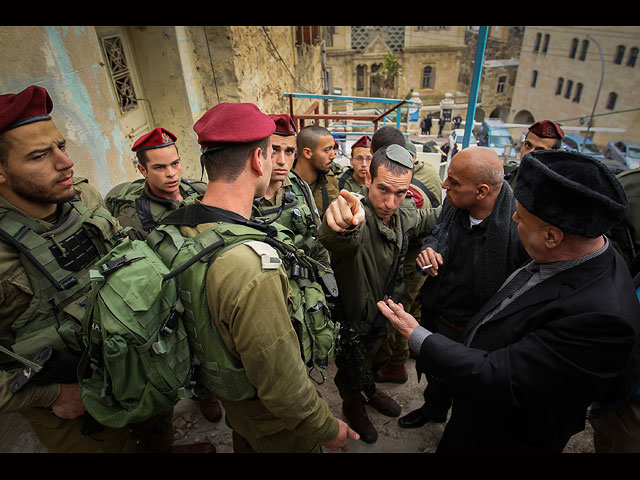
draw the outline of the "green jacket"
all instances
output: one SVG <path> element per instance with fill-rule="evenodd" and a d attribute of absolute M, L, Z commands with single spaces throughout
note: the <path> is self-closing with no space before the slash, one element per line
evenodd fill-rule
<path fill-rule="evenodd" d="M 291 233 L 292 240 L 296 246 L 304 250 L 306 254 L 329 266 L 329 254 L 318 240 L 318 229 L 321 222 L 318 211 L 309 186 L 294 172 L 290 172 L 272 201 L 265 198 L 255 199 L 252 213 L 253 217 L 270 219 L 276 216 L 287 192 L 292 192 L 295 196 L 295 201 L 284 209 L 276 222 L 286 227 Z"/>
<path fill-rule="evenodd" d="M 365 195 L 366 186 L 360 186 L 355 180 L 352 173 L 353 171 L 353 167 L 349 167 L 340 175 L 338 184 L 340 190 L 345 189 L 349 191 Z"/>
<path fill-rule="evenodd" d="M 265 269 L 259 255 L 247 245 L 240 245 L 221 254 L 209 268 L 206 279 L 207 300 L 211 317 L 230 352 L 241 361 L 249 380 L 257 391 L 256 398 L 237 401 L 222 400 L 229 425 L 259 452 L 310 451 L 317 447 L 318 442 L 330 440 L 338 434 L 339 424 L 325 401 L 319 397 L 301 357 L 299 343 L 287 310 L 287 304 L 293 297 L 286 274 L 283 267 Z M 184 236 L 193 237 L 210 226 L 202 223 L 196 227 L 179 227 Z M 273 251 L 271 257 L 277 257 L 277 253 Z"/>
<path fill-rule="evenodd" d="M 30 264 L 24 265 L 21 257 L 16 248 L 0 240 L 0 263 L 2 267 L 0 275 L 0 340 L 6 346 L 10 346 L 24 329 L 16 327 L 15 319 L 23 319 L 25 330 L 32 325 L 25 316 L 31 310 L 34 318 L 47 318 L 47 312 L 33 307 L 32 302 L 35 298 L 34 290 L 44 288 L 47 282 L 43 281 L 36 285 L 32 285 L 27 272 L 33 268 Z M 30 407 L 48 407 L 57 397 L 61 388 L 59 384 L 52 384 L 44 386 L 30 386 L 13 395 L 10 390 L 13 381 L 22 368 L 0 369 L 0 413 L 23 410 Z M 100 257 L 115 245 L 122 230 L 119 224 L 109 213 L 99 192 L 84 179 L 74 177 L 74 187 L 82 204 L 88 208 L 94 218 L 89 221 L 98 226 L 104 233 L 106 239 L 101 239 L 99 234 L 94 239 Z M 50 219 L 36 219 L 18 209 L 0 196 L 0 210 L 14 213 L 23 216 L 25 225 L 31 225 L 39 231 L 47 231 L 53 228 L 58 220 L 58 212 Z M 70 311 L 86 294 L 86 290 L 80 290 L 77 298 L 64 309 Z M 88 267 L 74 274 L 80 279 L 88 277 Z M 51 310 L 50 317 L 55 318 L 56 314 Z M 69 202 L 61 207 L 63 211 Z M 32 355 L 23 355 L 30 358 Z"/>
<path fill-rule="evenodd" d="M 126 229 L 130 238 L 144 240 L 150 231 L 157 227 L 157 222 L 169 213 L 183 205 L 191 203 L 199 195 L 203 194 L 207 186 L 204 182 L 190 181 L 182 178 L 180 186 L 180 192 L 184 199 L 182 202 L 157 196 L 153 193 L 144 179 L 139 179 L 134 181 L 119 185 L 111 189 L 104 198 L 109 210 L 118 220 L 122 227 Z"/>
<path fill-rule="evenodd" d="M 365 197 L 362 201 L 366 217 L 365 221 L 344 233 L 337 233 L 328 226 L 325 218 L 320 228 L 320 241 L 331 254 L 332 264 L 343 305 L 345 321 L 349 321 L 359 334 L 365 335 L 372 329 L 379 311 L 376 304 L 387 294 L 396 300 L 403 297 L 403 261 L 411 237 L 428 235 L 436 225 L 441 207 L 418 210 L 412 200 L 407 198 L 391 219 L 388 227 L 379 219 Z M 393 330 L 388 322 L 383 322 L 388 334 Z M 395 281 L 392 281 L 396 270 Z"/>

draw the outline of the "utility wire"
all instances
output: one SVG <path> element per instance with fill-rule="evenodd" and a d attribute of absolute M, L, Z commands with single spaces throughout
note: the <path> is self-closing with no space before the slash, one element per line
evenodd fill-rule
<path fill-rule="evenodd" d="M 207 46 L 210 63 L 213 77 L 214 84 L 216 92 L 218 103 L 220 103 L 220 99 L 218 91 L 217 82 L 216 80 L 214 67 L 209 43 L 208 36 L 206 30 L 206 26 L 203 26 L 203 29 Z"/>

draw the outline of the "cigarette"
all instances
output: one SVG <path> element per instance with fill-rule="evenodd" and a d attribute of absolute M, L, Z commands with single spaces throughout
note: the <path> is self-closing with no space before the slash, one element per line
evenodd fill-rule
<path fill-rule="evenodd" d="M 433 265 L 431 264 L 424 266 L 421 268 L 423 271 L 433 267 Z"/>

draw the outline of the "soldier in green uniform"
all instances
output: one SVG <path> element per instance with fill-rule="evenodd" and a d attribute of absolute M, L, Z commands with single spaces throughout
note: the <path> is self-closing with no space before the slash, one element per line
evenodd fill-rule
<path fill-rule="evenodd" d="M 176 142 L 177 136 L 163 127 L 158 127 L 137 139 L 131 150 L 136 154 L 138 161 L 137 167 L 144 179 L 115 186 L 106 196 L 105 201 L 110 211 L 127 231 L 130 238 L 144 240 L 162 218 L 183 205 L 191 204 L 197 196 L 203 194 L 206 187 L 205 182 L 194 182 L 183 179 L 181 159 Z M 198 399 L 201 412 L 210 422 L 217 422 L 223 417 L 220 403 L 214 393 L 208 398 Z"/>
<path fill-rule="evenodd" d="M 173 441 L 171 418 L 154 418 L 143 424 L 117 429 L 102 426 L 86 415 L 78 386 L 76 366 L 82 352 L 82 321 L 89 293 L 89 269 L 125 236 L 118 222 L 108 212 L 100 195 L 87 181 L 73 176 L 73 162 L 67 154 L 66 141 L 49 115 L 53 108 L 52 100 L 44 87 L 32 86 L 19 93 L 0 96 L 0 263 L 3 269 L 0 278 L 0 413 L 19 412 L 28 422 L 41 443 L 52 452 L 103 452 L 168 451 Z M 29 363 L 35 356 L 42 368 Z"/>
<path fill-rule="evenodd" d="M 348 422 L 365 442 L 372 443 L 377 440 L 377 432 L 366 414 L 365 403 L 388 416 L 399 416 L 401 408 L 397 402 L 376 388 L 374 379 L 390 358 L 393 333 L 388 324 L 377 311 L 376 302 L 385 296 L 403 298 L 403 263 L 410 238 L 430 233 L 436 224 L 440 208 L 418 210 L 412 200 L 406 198 L 413 172 L 413 160 L 408 151 L 400 145 L 390 145 L 374 153 L 367 182 L 367 194 L 359 201 L 355 194 L 343 190 L 328 209 L 320 229 L 320 240 L 329 250 L 341 297 L 350 301 L 343 303 L 343 322 L 348 322 L 354 334 L 348 338 L 341 336 L 341 349 L 336 358 L 338 369 L 335 379 L 343 404 L 343 412 Z"/>
<path fill-rule="evenodd" d="M 437 171 L 429 164 L 417 159 L 417 153 L 415 145 L 407 138 L 405 142 L 408 151 L 412 154 L 414 162 L 414 173 L 408 194 L 412 198 L 419 209 L 434 208 L 442 204 L 442 181 Z M 404 281 L 406 289 L 406 296 L 400 300 L 407 310 L 416 318 L 420 318 L 420 303 L 418 299 L 418 294 L 426 277 L 418 273 L 416 269 L 416 259 L 427 236 L 412 239 L 405 260 L 404 270 L 405 274 Z M 405 337 L 396 334 L 393 349 L 394 354 L 387 366 L 381 372 L 378 382 L 405 383 L 408 379 L 405 364 L 410 354 L 408 343 Z M 400 137 L 396 140 L 400 143 Z"/>
<path fill-rule="evenodd" d="M 253 216 L 269 220 L 277 217 L 276 221 L 289 229 L 292 233 L 294 243 L 314 259 L 328 265 L 329 261 L 328 253 L 318 240 L 318 229 L 321 222 L 311 189 L 305 181 L 300 178 L 298 174 L 291 170 L 295 161 L 296 151 L 296 128 L 290 116 L 286 114 L 278 115 L 273 114 L 269 117 L 275 122 L 276 129 L 271 138 L 273 151 L 271 180 L 264 196 L 254 200 Z"/>
<path fill-rule="evenodd" d="M 316 125 L 310 125 L 300 129 L 296 139 L 298 156 L 293 169 L 310 187 L 313 193 L 314 200 L 322 218 L 328 206 L 339 194 L 338 179 L 333 166 L 333 162 L 336 156 L 335 146 L 336 142 L 332 135 L 326 128 Z"/>
<path fill-rule="evenodd" d="M 364 194 L 366 176 L 371 162 L 372 153 L 370 148 L 371 144 L 371 137 L 365 134 L 353 144 L 351 149 L 350 166 L 339 177 L 339 190 L 343 189 L 360 194 Z"/>
<path fill-rule="evenodd" d="M 196 196 L 204 193 L 206 186 L 205 182 L 190 181 L 182 178 L 181 158 L 176 143 L 177 137 L 164 127 L 158 127 L 139 138 L 132 147 L 138 159 L 138 169 L 144 178 L 131 182 L 126 182 L 111 189 L 104 198 L 108 207 L 124 228 L 130 227 L 128 234 L 131 239 L 145 239 L 150 231 L 156 227 L 159 220 L 182 205 L 191 203 Z"/>
<path fill-rule="evenodd" d="M 228 351 L 237 358 L 256 393 L 254 397 L 232 401 L 222 398 L 227 422 L 233 431 L 234 452 L 316 452 L 323 446 L 332 449 L 348 449 L 347 438 L 357 438 L 357 434 L 331 413 L 325 400 L 320 398 L 309 377 L 301 355 L 299 343 L 288 313 L 287 303 L 291 297 L 289 282 L 275 249 L 262 241 L 239 245 L 221 253 L 209 267 L 205 282 L 209 313 Z M 263 198 L 271 178 L 271 136 L 275 130 L 275 123 L 252 103 L 223 103 L 208 110 L 193 126 L 203 151 L 203 163 L 210 179 L 204 196 L 195 203 L 203 210 L 218 215 L 223 224 L 256 225 L 250 220 L 254 198 Z M 183 235 L 192 237 L 210 227 L 211 222 L 179 227 Z"/>

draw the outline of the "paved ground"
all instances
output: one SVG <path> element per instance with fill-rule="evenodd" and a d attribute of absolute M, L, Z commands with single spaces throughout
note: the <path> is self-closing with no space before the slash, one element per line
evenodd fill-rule
<path fill-rule="evenodd" d="M 368 406 L 366 411 L 380 434 L 377 443 L 369 444 L 359 441 L 350 441 L 349 453 L 432 453 L 436 448 L 444 428 L 444 424 L 428 424 L 418 429 L 403 429 L 398 426 L 397 419 L 383 416 Z M 210 423 L 201 415 L 197 403 L 192 400 L 183 400 L 176 406 L 174 420 L 176 431 L 175 444 L 181 444 L 202 441 L 207 441 L 215 445 L 218 453 L 232 453 L 231 431 L 224 422 Z M 43 453 L 47 451 L 42 448 L 20 416 L 12 414 L 0 416 L 0 453 Z M 418 384 L 413 360 L 408 361 L 409 381 L 404 384 L 381 384 L 377 386 L 401 404 L 403 415 L 422 405 L 422 392 L 425 385 L 425 380 Z M 333 367 L 328 373 L 324 384 L 318 387 L 319 392 L 328 402 L 335 415 L 342 419 L 340 399 L 333 381 L 335 371 Z M 565 453 L 593 453 L 592 430 L 588 424 L 586 430 L 572 437 L 565 449 Z"/>

